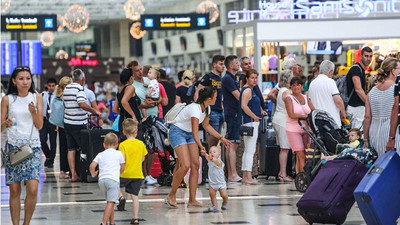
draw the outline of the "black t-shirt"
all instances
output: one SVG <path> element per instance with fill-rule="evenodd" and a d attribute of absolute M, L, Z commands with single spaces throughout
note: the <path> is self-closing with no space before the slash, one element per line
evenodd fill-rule
<path fill-rule="evenodd" d="M 192 103 L 193 97 L 192 95 L 187 96 L 189 88 L 190 87 L 180 86 L 179 86 L 176 91 L 176 95 L 180 97 L 182 103 L 186 103 L 187 105 L 191 103 Z"/>
<path fill-rule="evenodd" d="M 361 83 L 361 85 L 364 91 L 365 91 L 366 84 L 365 71 L 359 63 L 356 63 L 358 64 L 352 66 L 348 72 L 346 77 L 347 87 L 347 92 L 349 96 L 351 92 L 354 89 L 354 85 L 352 79 L 353 76 L 357 76 L 360 77 Z M 349 101 L 348 105 L 352 106 L 353 107 L 361 106 L 365 106 L 365 104 L 360 98 L 357 94 L 358 93 L 354 92 Z"/>
<path fill-rule="evenodd" d="M 168 102 L 167 106 L 162 106 L 163 108 L 163 116 L 165 116 L 168 111 L 175 105 L 176 89 L 176 88 L 174 85 L 167 81 L 161 81 L 159 82 L 163 85 L 166 92 L 168 98 Z"/>
<path fill-rule="evenodd" d="M 221 80 L 221 76 L 219 76 L 211 72 L 209 73 L 204 75 L 201 80 L 200 83 L 201 85 L 206 86 L 211 86 L 217 89 L 217 98 L 215 103 L 211 108 L 212 111 L 222 112 L 223 111 L 222 106 L 222 95 Z"/>

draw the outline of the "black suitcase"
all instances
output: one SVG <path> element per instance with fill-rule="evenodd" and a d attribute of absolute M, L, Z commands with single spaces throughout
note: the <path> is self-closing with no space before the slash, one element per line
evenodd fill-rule
<path fill-rule="evenodd" d="M 79 153 L 79 160 L 77 164 L 77 171 L 80 177 L 82 182 L 97 182 L 98 178 L 92 178 L 89 169 L 91 163 L 98 153 L 104 151 L 103 143 L 105 135 L 111 132 L 117 135 L 119 134 L 111 129 L 102 129 L 98 127 L 92 127 L 94 128 L 81 130 L 81 149 Z"/>
<path fill-rule="evenodd" d="M 277 180 L 280 169 L 279 157 L 280 149 L 276 142 L 276 137 L 274 129 L 270 126 L 266 127 L 268 128 L 262 129 L 260 140 L 261 147 L 260 152 L 260 160 L 261 168 L 267 179 L 271 176 L 274 176 Z M 288 176 L 293 176 L 292 170 L 293 160 L 293 156 L 291 151 L 289 151 L 288 156 L 287 163 L 287 167 L 286 171 Z"/>

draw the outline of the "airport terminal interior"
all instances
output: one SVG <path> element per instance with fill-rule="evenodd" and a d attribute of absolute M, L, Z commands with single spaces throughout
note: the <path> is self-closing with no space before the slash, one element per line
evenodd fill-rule
<path fill-rule="evenodd" d="M 268 95 L 277 84 L 284 69 L 282 65 L 285 60 L 292 59 L 296 62 L 304 78 L 313 79 L 315 65 L 329 59 L 335 66 L 334 79 L 346 75 L 352 66 L 362 60 L 362 49 L 368 47 L 374 52 L 365 74 L 367 79 L 376 78 L 380 66 L 386 57 L 400 58 L 400 2 L 396 0 L 344 0 L 336 1 L 314 0 L 81 0 L 1 0 L 1 97 L 5 95 L 13 71 L 18 66 L 29 66 L 38 93 L 46 92 L 49 79 L 55 79 L 57 83 L 63 76 L 69 76 L 78 68 L 85 73 L 86 87 L 95 92 L 98 106 L 104 105 L 102 116 L 108 116 L 112 110 L 107 103 L 116 96 L 121 75 L 130 62 L 137 61 L 143 68 L 148 65 L 166 72 L 164 82 L 179 84 L 179 71 L 191 70 L 194 75 L 186 78 L 200 81 L 203 76 L 213 70 L 213 56 L 218 55 L 236 55 L 241 64 L 246 59 L 258 73 L 257 83 L 262 95 L 268 120 L 268 129 L 272 130 L 271 119 L 274 106 Z M 257 149 L 258 157 L 254 161 L 257 172 L 252 174 L 259 183 L 251 185 L 227 181 L 227 193 L 229 198 L 226 210 L 221 210 L 222 198 L 217 193 L 218 211 L 210 211 L 211 204 L 207 178 L 198 187 L 196 198 L 207 207 L 188 207 L 189 189 L 187 185 L 181 185 L 176 194 L 178 208 L 173 209 L 166 204 L 165 200 L 172 186 L 144 183 L 141 187 L 139 197 L 140 206 L 138 222 L 144 224 L 196 225 L 211 224 L 298 225 L 310 224 L 299 214 L 297 204 L 303 195 L 293 182 L 284 182 L 277 175 L 268 176 L 266 171 L 270 160 L 261 153 L 272 146 L 261 141 Z M 37 202 L 30 225 L 77 225 L 101 223 L 106 204 L 106 197 L 97 182 L 74 182 L 60 173 L 60 143 L 57 137 L 56 157 L 50 164 L 42 151 Z M 6 182 L 6 171 L 2 162 L 1 173 L 1 217 L 0 224 L 12 224 L 10 212 L 10 190 Z M 115 225 L 132 224 L 132 200 L 127 197 L 125 211 L 120 211 L 115 207 Z M 367 224 L 356 202 L 351 208 L 343 224 L 350 225 L 363 225 Z M 20 221 L 22 225 L 25 211 L 24 201 L 26 194 L 26 185 L 22 182 Z M 112 122 L 104 120 L 103 129 L 112 129 Z M 6 136 L 2 131 L 1 143 L 2 151 L 5 145 Z M 225 123 L 220 133 L 224 138 L 227 128 Z M 272 145 L 279 149 L 275 137 Z"/>

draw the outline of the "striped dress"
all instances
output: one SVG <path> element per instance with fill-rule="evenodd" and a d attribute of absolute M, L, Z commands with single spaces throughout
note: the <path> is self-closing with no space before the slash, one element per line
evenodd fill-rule
<path fill-rule="evenodd" d="M 394 102 L 394 84 L 391 87 L 383 91 L 382 91 L 375 87 L 372 88 L 368 96 L 370 104 L 371 112 L 371 122 L 369 130 L 369 140 L 371 147 L 375 149 L 379 156 L 385 152 L 386 146 L 388 140 L 390 127 L 390 120 L 392 109 Z"/>

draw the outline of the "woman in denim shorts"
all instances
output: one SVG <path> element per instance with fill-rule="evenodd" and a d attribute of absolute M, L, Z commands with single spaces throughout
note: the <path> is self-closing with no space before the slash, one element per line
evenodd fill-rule
<path fill-rule="evenodd" d="M 171 183 L 172 188 L 168 196 L 166 197 L 165 202 L 170 208 L 177 208 L 176 195 L 177 190 L 189 168 L 191 169 L 189 181 L 189 198 L 188 207 L 207 207 L 195 199 L 198 182 L 199 158 L 199 150 L 205 150 L 205 148 L 202 144 L 198 135 L 199 125 L 201 123 L 205 130 L 218 139 L 226 146 L 232 145 L 231 143 L 211 127 L 209 120 L 210 105 L 214 105 L 217 97 L 216 89 L 212 87 L 205 87 L 199 91 L 198 101 L 187 106 L 176 116 L 175 121 L 176 121 L 171 127 L 169 131 L 169 141 L 179 159 L 179 167 L 174 174 L 172 184 Z"/>

